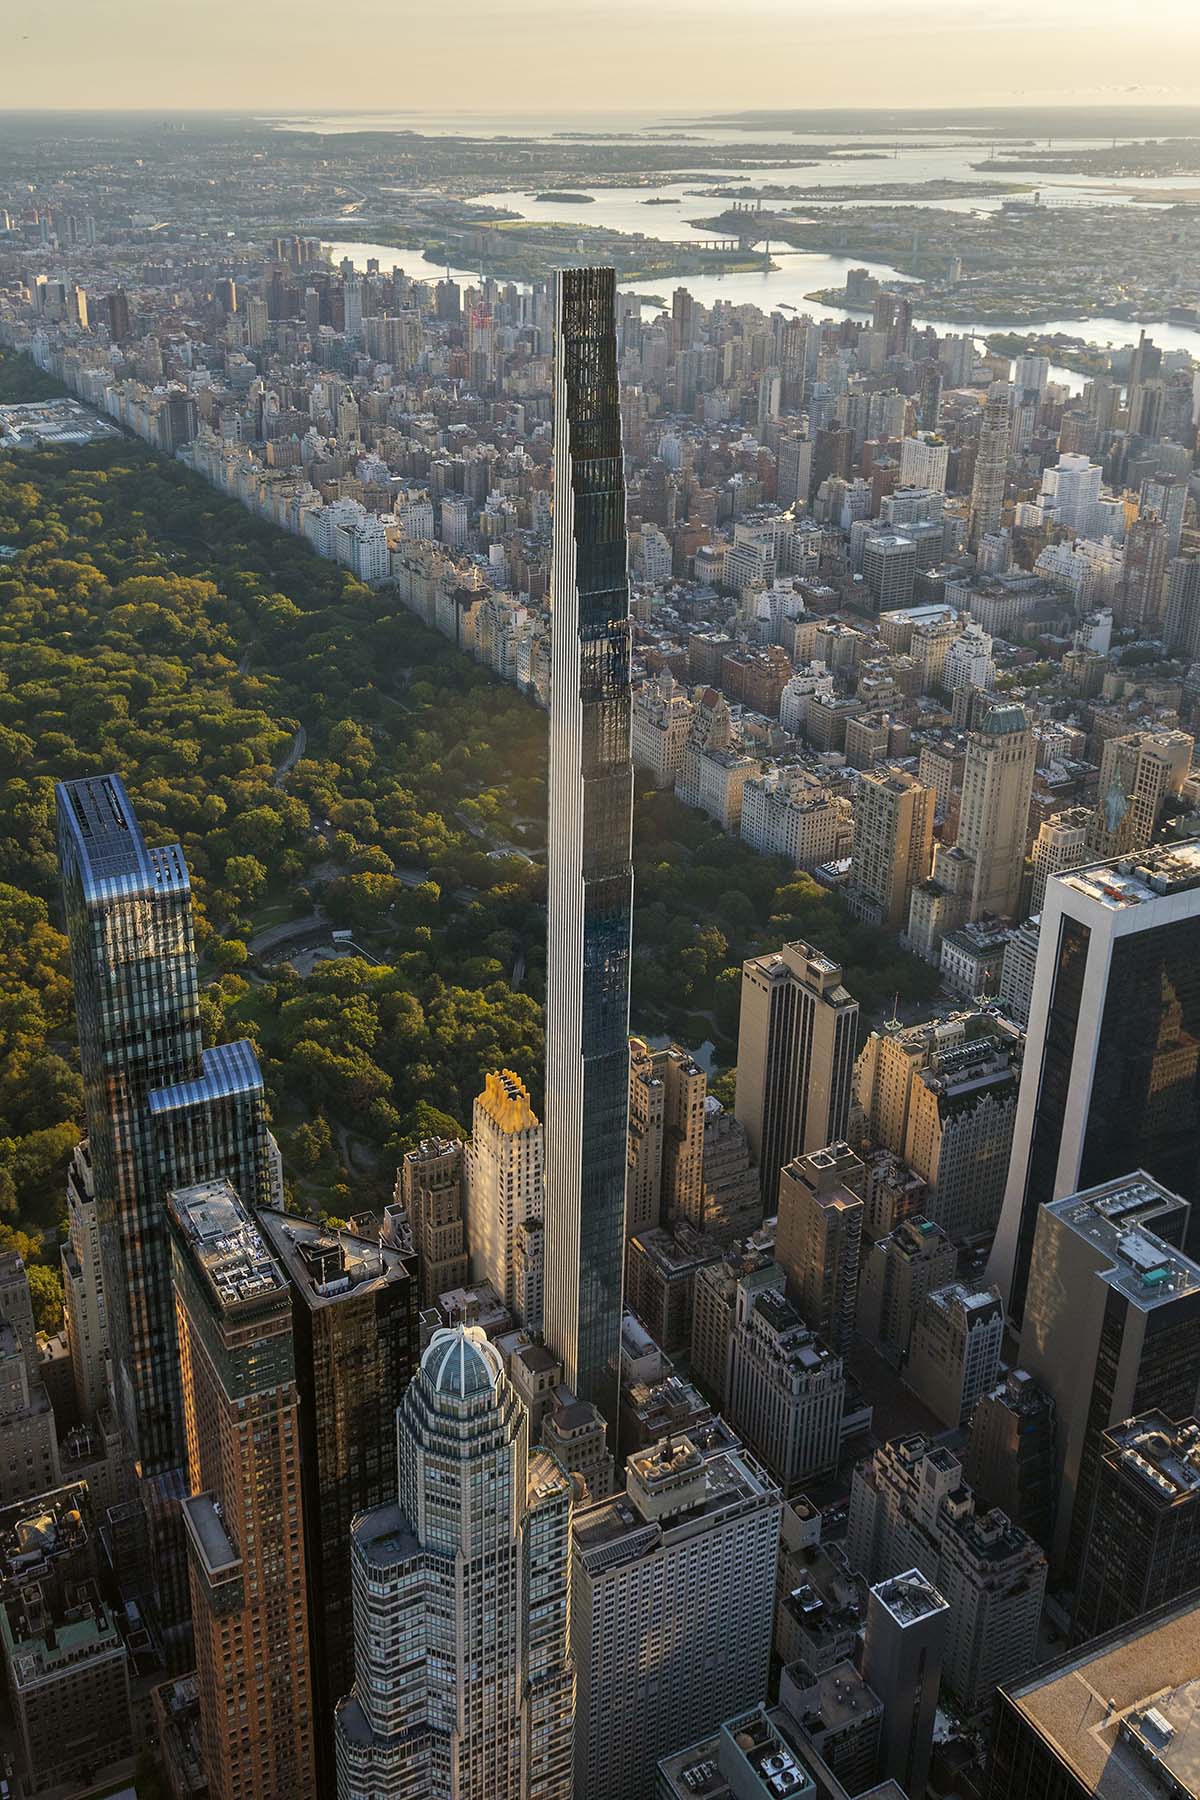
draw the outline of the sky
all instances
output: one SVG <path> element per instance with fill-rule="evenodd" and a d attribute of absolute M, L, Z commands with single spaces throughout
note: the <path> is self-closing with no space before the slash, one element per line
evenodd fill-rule
<path fill-rule="evenodd" d="M 727 0 L 449 0 L 112 0 L 0 0 L 1 108 L 204 109 L 273 112 L 474 108 L 529 116 L 542 97 L 553 110 L 731 110 L 753 107 L 1200 103 L 1200 0 L 1160 0 L 1142 9 L 1119 0 Z"/>

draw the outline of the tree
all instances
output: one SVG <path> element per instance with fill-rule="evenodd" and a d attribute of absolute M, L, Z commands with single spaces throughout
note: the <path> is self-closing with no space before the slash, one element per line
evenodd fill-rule
<path fill-rule="evenodd" d="M 59 1331 L 62 1325 L 63 1303 L 63 1291 L 60 1276 L 56 1270 L 42 1263 L 34 1263 L 28 1266 L 26 1271 L 33 1308 L 35 1325 L 39 1333 L 53 1335 Z"/>

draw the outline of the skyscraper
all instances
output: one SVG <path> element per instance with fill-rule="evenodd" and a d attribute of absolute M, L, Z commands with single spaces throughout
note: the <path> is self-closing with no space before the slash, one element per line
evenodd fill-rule
<path fill-rule="evenodd" d="M 204 1768 L 212 1800 L 286 1800 L 315 1791 L 313 1699 L 308 1660 L 309 1634 L 322 1626 L 309 1616 L 305 1585 L 299 1414 L 288 1289 L 250 1215 L 228 1182 L 212 1180 L 172 1192 L 168 1199 L 186 1425 L 189 1494 L 182 1506 L 187 1538 Z"/>
<path fill-rule="evenodd" d="M 776 952 L 752 958 L 743 964 L 735 1111 L 759 1163 L 762 1201 L 767 1212 L 775 1208 L 780 1168 L 794 1156 L 843 1140 L 846 1133 L 859 1005 L 843 985 L 841 966 L 799 940 Z"/>
<path fill-rule="evenodd" d="M 887 767 L 864 771 L 854 793 L 854 834 L 850 883 L 846 891 L 847 904 L 856 917 L 894 933 L 902 931 L 907 920 L 912 888 L 928 876 L 932 859 L 932 834 L 935 794 L 904 769 Z"/>
<path fill-rule="evenodd" d="M 913 1568 L 869 1589 L 862 1672 L 866 1682 L 883 1703 L 882 1773 L 895 1779 L 906 1795 L 922 1795 L 926 1790 L 949 1609 L 945 1599 L 919 1569 Z"/>
<path fill-rule="evenodd" d="M 983 412 L 970 501 L 968 539 L 971 549 L 977 550 L 981 539 L 999 529 L 1002 519 L 1012 428 L 1012 391 L 1007 384 L 996 383 L 991 387 Z"/>
<path fill-rule="evenodd" d="M 1200 1425 L 1193 1419 L 1178 1423 L 1157 1410 L 1119 1423 L 1103 1435 L 1072 1620 L 1071 1642 L 1080 1643 L 1127 1623 L 1200 1584 Z"/>
<path fill-rule="evenodd" d="M 294 1365 L 299 1409 L 299 1443 L 304 1475 L 302 1505 L 311 1633 L 309 1647 L 315 1714 L 315 1742 L 322 1792 L 331 1792 L 334 1774 L 333 1709 L 352 1686 L 354 1671 L 353 1615 L 348 1544 L 356 1515 L 385 1503 L 395 1489 L 395 1415 L 418 1363 L 417 1279 L 411 1263 L 387 1244 L 346 1229 L 328 1230 L 310 1220 L 265 1208 L 258 1213 L 259 1226 L 286 1281 L 291 1300 Z"/>
<path fill-rule="evenodd" d="M 1022 1321 L 1037 1216 L 1044 1203 L 1142 1169 L 1190 1201 L 1200 1196 L 1200 846 L 1186 843 L 1055 875 L 1047 883 L 1032 1004 L 1007 1187 L 988 1275 L 1006 1297 L 1010 1317 Z"/>
<path fill-rule="evenodd" d="M 653 1790 L 655 1761 L 677 1744 L 714 1728 L 735 1708 L 750 1705 L 767 1687 L 781 1509 L 779 1492 L 718 1422 L 690 1436 L 679 1434 L 628 1458 L 625 1493 L 578 1510 L 572 1525 L 571 1635 L 578 1682 L 574 1793 L 581 1800 L 644 1800 Z"/>
<path fill-rule="evenodd" d="M 464 1146 L 460 1140 L 425 1139 L 404 1154 L 398 1173 L 396 1197 L 404 1207 L 419 1263 L 420 1299 L 422 1307 L 435 1307 L 439 1295 L 467 1284 L 468 1270 L 463 1199 Z"/>
<path fill-rule="evenodd" d="M 186 1655 L 187 1603 L 178 1514 L 184 1450 L 166 1206 L 167 1192 L 200 1180 L 227 1176 L 247 1205 L 263 1204 L 271 1193 L 271 1150 L 261 1076 L 252 1048 L 244 1042 L 202 1050 L 189 876 L 180 845 L 147 848 L 121 779 L 112 775 L 61 784 L 57 791 L 59 851 L 103 1268 L 106 1320 L 117 1413 L 129 1454 L 138 1464 L 155 1557 L 160 1618 L 173 1654 Z"/>
<path fill-rule="evenodd" d="M 1186 1418 L 1194 1406 L 1200 1378 L 1200 1267 L 1175 1247 L 1188 1210 L 1180 1198 L 1140 1172 L 1040 1206 L 1020 1341 L 1020 1363 L 1051 1395 L 1056 1409 L 1056 1516 L 1050 1549 L 1052 1566 L 1068 1585 L 1075 1586 L 1098 1477 L 1104 1430 L 1138 1414 L 1156 1409 L 1175 1419 Z"/>
<path fill-rule="evenodd" d="M 577 1398 L 597 1404 L 610 1423 L 616 1420 L 627 1148 L 629 973 L 632 896 L 632 766 L 630 748 L 630 638 L 625 507 L 614 314 L 615 276 L 612 269 L 562 270 L 556 283 L 554 533 L 551 580 L 552 648 L 546 1065 L 546 1216 L 545 1333 Z"/>
<path fill-rule="evenodd" d="M 489 1281 L 521 1326 L 541 1330 L 542 1316 L 530 1316 L 531 1296 L 525 1291 L 520 1250 L 522 1227 L 531 1221 L 537 1224 L 539 1241 L 544 1202 L 542 1125 L 533 1110 L 526 1087 L 516 1074 L 507 1070 L 487 1074 L 483 1092 L 475 1098 L 471 1141 L 466 1154 L 467 1228 L 473 1281 Z"/>
<path fill-rule="evenodd" d="M 854 1326 L 864 1212 L 862 1192 L 866 1180 L 863 1165 L 846 1144 L 835 1144 L 787 1162 L 780 1172 L 775 1256 L 786 1275 L 788 1296 L 808 1326 L 840 1355 L 848 1353 Z"/>
<path fill-rule="evenodd" d="M 359 1516 L 351 1538 L 356 1658 L 354 1690 L 335 1710 L 340 1800 L 570 1800 L 574 1682 L 567 1631 L 571 1501 L 569 1480 L 547 1455 L 528 1455 L 528 1415 L 504 1372 L 501 1356 L 477 1327 L 436 1331 L 399 1409 L 398 1499 Z"/>
<path fill-rule="evenodd" d="M 1028 815 L 1035 765 L 1035 745 L 1026 714 L 1021 706 L 1010 704 L 993 707 L 985 716 L 979 729 L 968 736 L 956 847 L 971 859 L 972 875 L 966 916 L 972 920 L 987 912 L 1011 919 L 1017 916 L 1028 829 Z M 935 860 L 934 879 L 939 874 Z"/>

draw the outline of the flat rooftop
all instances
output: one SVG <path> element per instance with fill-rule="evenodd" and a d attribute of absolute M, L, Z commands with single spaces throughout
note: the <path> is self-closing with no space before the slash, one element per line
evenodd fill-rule
<path fill-rule="evenodd" d="M 878 1584 L 870 1590 L 881 1606 L 904 1628 L 948 1609 L 948 1603 L 928 1579 L 915 1568 Z"/>
<path fill-rule="evenodd" d="M 410 1278 L 409 1264 L 400 1250 L 346 1228 L 329 1229 L 314 1221 L 273 1208 L 258 1208 L 257 1221 L 276 1258 L 312 1310 L 335 1305 L 351 1293 L 359 1295 L 392 1281 Z"/>
<path fill-rule="evenodd" d="M 645 1555 L 659 1543 L 708 1520 L 715 1520 L 721 1513 L 765 1501 L 777 1492 L 767 1476 L 742 1449 L 729 1446 L 727 1437 L 718 1430 L 713 1435 L 720 1448 L 710 1450 L 704 1427 L 690 1427 L 687 1436 L 692 1445 L 702 1445 L 703 1487 L 697 1483 L 699 1497 L 695 1503 L 660 1520 L 646 1520 L 625 1493 L 575 1511 L 571 1530 L 575 1547 L 589 1573 L 600 1574 Z M 653 1457 L 657 1446 L 642 1454 Z"/>
<path fill-rule="evenodd" d="M 1058 1755 L 1089 1792 L 1103 1793 L 1105 1800 L 1159 1800 L 1173 1794 L 1200 1795 L 1200 1589 L 1116 1631 L 1108 1633 L 1026 1680 L 1001 1690 L 1009 1704 Z"/>
<path fill-rule="evenodd" d="M 1110 1262 L 1109 1269 L 1099 1271 L 1100 1278 L 1144 1311 L 1200 1290 L 1200 1265 L 1153 1232 L 1154 1219 L 1168 1215 L 1184 1202 L 1141 1171 L 1138 1176 L 1049 1202 L 1046 1211 L 1072 1228 Z"/>
<path fill-rule="evenodd" d="M 1058 882 L 1114 911 L 1144 904 L 1200 886 L 1200 843 L 1192 841 L 1138 851 L 1127 856 L 1098 862 L 1073 871 L 1059 873 L 1049 879 Z"/>
<path fill-rule="evenodd" d="M 268 1298 L 285 1290 L 285 1284 L 265 1241 L 228 1180 L 213 1180 L 174 1190 L 168 1201 L 177 1224 L 219 1307 L 223 1310 Z"/>

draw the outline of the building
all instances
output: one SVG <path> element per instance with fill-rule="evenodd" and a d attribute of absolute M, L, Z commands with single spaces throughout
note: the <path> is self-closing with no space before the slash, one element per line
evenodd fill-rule
<path fill-rule="evenodd" d="M 1004 1310 L 996 1290 L 973 1291 L 958 1281 L 928 1293 L 914 1323 L 904 1381 L 950 1430 L 967 1423 L 978 1401 L 993 1387 L 999 1374 L 1004 1332 Z"/>
<path fill-rule="evenodd" d="M 740 836 L 759 854 L 784 856 L 796 869 L 811 870 L 849 854 L 853 831 L 850 805 L 817 778 L 802 772 L 787 773 L 774 766 L 761 775 L 751 775 L 743 785 Z"/>
<path fill-rule="evenodd" d="M 626 1303 L 648 1331 L 659 1349 L 669 1354 L 686 1351 L 691 1341 L 694 1284 L 701 1269 L 722 1259 L 722 1246 L 681 1218 L 671 1227 L 654 1227 L 630 1237 L 627 1250 Z"/>
<path fill-rule="evenodd" d="M 1077 858 L 1071 866 L 1078 867 L 1091 860 L 1115 857 L 1145 849 L 1154 842 L 1168 802 L 1178 797 L 1191 770 L 1195 739 L 1181 729 L 1135 733 L 1109 739 L 1104 743 L 1098 781 L 1099 804 L 1089 820 L 1086 840 L 1089 856 Z"/>
<path fill-rule="evenodd" d="M 751 1707 L 767 1689 L 780 1509 L 779 1493 L 755 1462 L 718 1426 L 705 1433 L 666 1440 L 628 1459 L 624 1494 L 576 1512 L 572 1528 L 571 1633 L 578 1685 L 574 1792 L 591 1800 L 647 1800 L 657 1761 L 674 1746 L 714 1730 L 734 1710 Z"/>
<path fill-rule="evenodd" d="M 1055 1526 L 1051 1549 L 1054 1570 L 1075 1586 L 1096 1486 L 1104 1430 L 1151 1409 L 1182 1420 L 1193 1410 L 1200 1378 L 1200 1267 L 1176 1248 L 1189 1209 L 1179 1198 L 1141 1172 L 1040 1207 L 1020 1339 L 1020 1363 L 1054 1400 L 1057 1421 Z"/>
<path fill-rule="evenodd" d="M 1181 1595 L 1200 1588 L 1200 1424 L 1193 1418 L 1179 1424 L 1155 1410 L 1118 1424 L 1104 1433 L 1072 1617 L 1071 1642 L 1082 1643 L 1123 1626 Z"/>
<path fill-rule="evenodd" d="M 101 1245 L 90 1151 L 86 1139 L 76 1147 L 67 1176 L 67 1239 L 60 1252 L 66 1330 L 79 1413 L 85 1422 L 93 1420 L 108 1401 L 109 1378 Z"/>
<path fill-rule="evenodd" d="M 675 1046 L 653 1050 L 638 1038 L 630 1039 L 629 1159 L 626 1230 L 630 1235 L 679 1218 L 704 1228 L 704 1145 L 707 1081 L 703 1070 L 687 1052 Z"/>
<path fill-rule="evenodd" d="M 944 493 L 946 488 L 949 456 L 949 445 L 932 429 L 903 439 L 900 446 L 899 487 Z"/>
<path fill-rule="evenodd" d="M 634 766 L 648 772 L 656 788 L 673 789 L 680 771 L 694 708 L 685 691 L 677 685 L 669 668 L 665 666 L 655 680 L 643 683 L 634 691 L 631 706 L 631 747 Z"/>
<path fill-rule="evenodd" d="M 895 933 L 902 930 L 907 922 L 913 886 L 927 878 L 932 860 L 932 834 L 935 797 L 932 791 L 908 772 L 896 767 L 864 771 L 855 791 L 853 811 L 853 848 L 850 880 L 845 892 L 846 903 L 855 917 Z"/>
<path fill-rule="evenodd" d="M 971 1416 L 964 1465 L 966 1478 L 983 1506 L 1000 1510 L 1040 1544 L 1048 1544 L 1052 1533 L 1055 1491 L 1055 1411 L 1053 1399 L 1021 1368 L 1009 1371 L 1003 1380 L 979 1400 Z"/>
<path fill-rule="evenodd" d="M 864 1212 L 862 1193 L 865 1177 L 864 1167 L 846 1143 L 839 1143 L 793 1159 L 780 1170 L 775 1256 L 785 1275 L 787 1295 L 811 1330 L 841 1356 L 848 1352 L 854 1327 Z"/>
<path fill-rule="evenodd" d="M 1038 1212 L 1046 1202 L 1143 1170 L 1190 1201 L 1200 1194 L 1200 846 L 1187 843 L 1055 876 L 1047 883 L 1011 1166 L 988 1278 L 998 1286 L 1017 1325 L 1022 1318 Z"/>
<path fill-rule="evenodd" d="M 1002 521 L 1012 430 L 1012 390 L 1005 384 L 996 383 L 990 390 L 983 412 L 971 492 L 968 528 L 968 540 L 971 550 L 978 550 L 981 540 L 999 530 Z"/>
<path fill-rule="evenodd" d="M 60 784 L 57 790 L 59 850 L 99 1235 L 114 1402 L 129 1457 L 137 1463 L 152 1536 L 159 1615 L 172 1655 L 187 1655 L 187 1578 L 176 1505 L 185 1458 L 165 1196 L 169 1188 L 226 1176 L 250 1206 L 270 1200 L 272 1156 L 260 1070 L 249 1043 L 202 1048 L 190 885 L 180 846 L 147 847 L 120 778 L 108 776 Z"/>
<path fill-rule="evenodd" d="M 979 1513 L 956 1456 L 916 1434 L 884 1445 L 854 1471 L 846 1545 L 850 1565 L 872 1583 L 916 1567 L 936 1588 L 949 1605 L 944 1667 L 945 1682 L 970 1714 L 987 1704 L 996 1685 L 1023 1672 L 1035 1661 L 1047 1569 L 1043 1550 L 999 1512 Z"/>
<path fill-rule="evenodd" d="M 317 1753 L 323 1787 L 333 1781 L 332 1708 L 352 1685 L 354 1669 L 353 1616 L 348 1545 L 354 1517 L 383 1503 L 394 1484 L 394 1416 L 418 1363 L 418 1286 L 412 1261 L 385 1242 L 345 1229 L 327 1229 L 309 1220 L 262 1208 L 257 1223 L 289 1288 L 303 1477 L 302 1502 L 309 1617 L 321 1623 L 310 1639 Z M 421 1158 L 426 1173 L 441 1158 Z"/>
<path fill-rule="evenodd" d="M 1027 1028 L 1032 1005 L 1040 932 L 1040 916 L 1035 914 L 1007 934 L 1004 946 L 996 998 L 1009 1017 L 1020 1027 Z"/>
<path fill-rule="evenodd" d="M 568 1633 L 571 1483 L 547 1456 L 529 1453 L 527 1416 L 495 1349 L 477 1328 L 435 1331 L 398 1413 L 397 1499 L 358 1517 L 351 1538 L 356 1660 L 354 1689 L 336 1707 L 338 1800 L 570 1800 L 574 1679 Z"/>
<path fill-rule="evenodd" d="M 1200 1595 L 1193 1591 L 1082 1646 L 1032 1673 L 1018 1674 L 1001 1686 L 997 1699 L 989 1766 L 987 1800 L 1083 1800 L 1114 1794 L 1185 1797 L 1196 1794 L 1195 1693 L 1200 1674 Z"/>
<path fill-rule="evenodd" d="M 130 1701 L 130 1660 L 117 1620 L 91 1580 L 71 1585 L 58 1604 L 35 1580 L 0 1605 L 0 1638 L 13 1717 L 30 1792 L 42 1792 L 62 1785 L 76 1793 L 90 1786 L 99 1769 L 133 1755 L 134 1735 Z"/>
<path fill-rule="evenodd" d="M 36 1359 L 37 1349 L 32 1323 L 20 1335 L 7 1318 L 0 1317 L 0 1506 L 5 1506 L 57 1486 L 60 1479 L 58 1445 L 53 1408 L 43 1379 L 30 1373 L 29 1344 Z M 14 1256 L 22 1283 L 26 1286 L 24 1265 Z"/>
<path fill-rule="evenodd" d="M 716 1407 L 723 1408 L 727 1403 L 733 1334 L 737 1313 L 737 1290 L 740 1277 L 773 1265 L 773 1233 L 769 1227 L 760 1227 L 757 1233 L 727 1247 L 723 1259 L 698 1271 L 693 1291 L 693 1313 L 690 1364 L 692 1373 Z"/>
<path fill-rule="evenodd" d="M 806 943 L 797 942 L 743 963 L 735 1115 L 746 1131 L 752 1153 L 758 1161 L 763 1204 L 768 1211 L 774 1207 L 780 1168 L 794 1156 L 843 1140 L 846 1134 L 859 1006 L 842 983 L 842 967 Z"/>
<path fill-rule="evenodd" d="M 857 1300 L 857 1330 L 889 1360 L 899 1364 L 907 1358 L 914 1328 L 928 1294 L 952 1282 L 957 1266 L 957 1251 L 942 1227 L 919 1214 L 900 1220 L 890 1232 L 871 1243 L 864 1258 Z"/>
<path fill-rule="evenodd" d="M 562 270 L 556 288 L 554 545 L 552 558 L 553 674 L 551 690 L 549 791 L 554 830 L 550 833 L 546 1018 L 546 1217 L 545 1330 L 549 1346 L 563 1361 L 565 1380 L 581 1401 L 595 1403 L 610 1423 L 616 1420 L 624 1235 L 627 1138 L 629 977 L 632 890 L 632 764 L 630 758 L 629 595 L 612 268 Z"/>
<path fill-rule="evenodd" d="M 1016 1117 L 1023 1042 L 1019 1029 L 992 1011 L 963 1011 L 930 1023 L 871 1033 L 857 1060 L 854 1075 L 856 1114 L 864 1141 L 894 1153 L 927 1184 L 919 1209 L 957 1241 L 981 1237 L 994 1230 L 1004 1196 Z"/>
<path fill-rule="evenodd" d="M 318 1624 L 309 1617 L 302 1508 L 301 1445 L 291 1306 L 286 1282 L 249 1214 L 228 1182 L 210 1181 L 173 1191 L 168 1198 L 188 1460 L 188 1497 L 183 1501 L 204 1761 L 212 1800 L 281 1800 L 316 1788 L 316 1760 L 309 1641 Z"/>
<path fill-rule="evenodd" d="M 906 1795 L 923 1795 L 926 1790 L 949 1609 L 947 1601 L 918 1569 L 914 1568 L 871 1587 L 869 1594 L 862 1669 L 863 1678 L 882 1703 L 881 1775 L 895 1779 Z"/>
<path fill-rule="evenodd" d="M 1078 867 L 1093 859 L 1087 843 L 1087 836 L 1092 814 L 1088 807 L 1076 806 L 1052 815 L 1041 822 L 1031 852 L 1033 876 L 1030 910 L 1031 915 L 1039 915 L 1045 900 L 1046 885 L 1051 875 Z"/>
<path fill-rule="evenodd" d="M 509 1070 L 487 1075 L 483 1092 L 475 1099 L 471 1142 L 466 1152 L 467 1227 L 472 1281 L 489 1281 L 520 1325 L 541 1330 L 541 1308 L 529 1317 L 530 1294 L 522 1277 L 520 1251 L 522 1227 L 534 1221 L 540 1229 L 544 1204 L 543 1133 L 523 1081 Z M 540 1270 L 534 1281 L 540 1293 Z"/>
<path fill-rule="evenodd" d="M 405 1153 L 397 1173 L 396 1200 L 402 1205 L 418 1262 L 420 1302 L 423 1308 L 435 1306 L 439 1295 L 467 1284 L 469 1274 L 463 1199 L 464 1147 L 460 1140 L 425 1139 Z"/>
<path fill-rule="evenodd" d="M 1005 704 L 990 709 L 978 730 L 968 734 L 956 847 L 972 861 L 966 918 L 973 920 L 986 913 L 1013 920 L 1017 915 L 1026 848 L 1029 809 L 1035 763 L 1035 745 L 1025 712 L 1019 705 Z M 937 858 L 932 873 L 938 878 Z"/>
<path fill-rule="evenodd" d="M 890 611 L 907 606 L 912 600 L 917 568 L 917 546 L 911 537 L 896 532 L 877 532 L 868 535 L 863 546 L 863 578 L 876 612 Z"/>
<path fill-rule="evenodd" d="M 783 1669 L 780 1682 L 781 1722 L 823 1795 L 858 1795 L 874 1787 L 880 1761 L 883 1718 L 883 1704 L 851 1660 L 845 1660 L 806 1680 L 803 1671 L 792 1665 Z"/>
<path fill-rule="evenodd" d="M 771 1263 L 738 1277 L 729 1352 L 726 1412 L 733 1426 L 759 1456 L 788 1495 L 811 1477 L 834 1472 L 840 1448 L 846 1387 L 842 1359 L 815 1336 L 786 1297 L 783 1270 Z"/>
<path fill-rule="evenodd" d="M 769 1711 L 761 1706 L 726 1720 L 717 1732 L 704 1735 L 694 1743 L 659 1760 L 652 1800 L 769 1800 L 816 1800 L 817 1786 Z"/>

